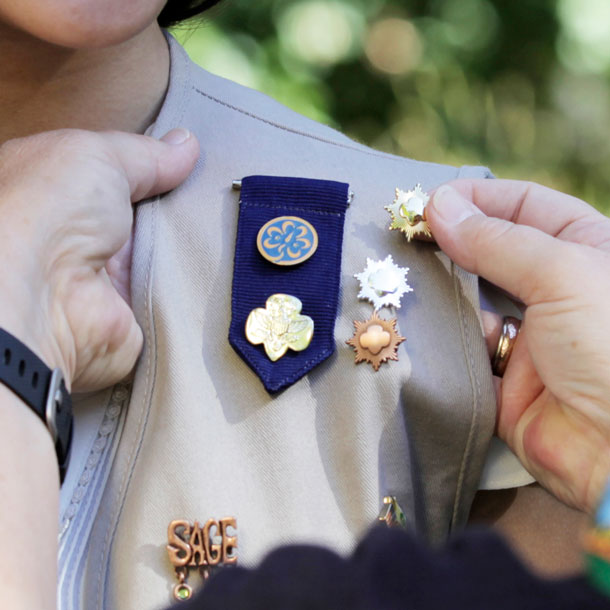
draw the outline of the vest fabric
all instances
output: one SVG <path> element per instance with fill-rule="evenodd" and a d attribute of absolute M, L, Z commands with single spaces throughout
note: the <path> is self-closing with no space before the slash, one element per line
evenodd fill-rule
<path fill-rule="evenodd" d="M 425 191 L 456 178 L 491 177 L 486 168 L 457 168 L 410 160 L 372 150 L 327 127 L 308 120 L 259 93 L 207 73 L 191 63 L 179 45 L 170 37 L 171 60 L 170 89 L 151 133 L 157 138 L 176 126 L 185 126 L 199 138 L 202 154 L 192 174 L 178 189 L 137 206 L 132 269 L 132 307 L 145 336 L 144 348 L 131 381 L 81 399 L 76 406 L 76 451 L 61 496 L 59 608 L 146 610 L 169 606 L 176 579 L 166 551 L 168 523 L 177 519 L 200 522 L 230 516 L 237 520 L 239 564 L 252 566 L 276 546 L 287 543 L 321 544 L 340 554 L 348 554 L 378 516 L 384 495 L 396 496 L 411 530 L 436 545 L 464 526 L 480 477 L 495 423 L 495 401 L 489 359 L 481 329 L 477 278 L 458 268 L 431 243 L 407 242 L 399 232 L 388 230 L 390 219 L 384 207 L 392 202 L 397 187 L 407 190 L 420 183 Z M 345 215 L 334 353 L 283 391 L 271 396 L 228 342 L 235 243 L 238 228 L 239 192 L 232 189 L 232 181 L 255 175 L 295 177 L 346 183 L 355 196 Z M 353 336 L 354 321 L 369 319 L 373 306 L 358 299 L 359 285 L 354 275 L 365 270 L 367 258 L 383 261 L 390 253 L 396 266 L 409 268 L 408 281 L 412 289 L 395 312 L 398 332 L 407 339 L 397 347 L 399 360 L 383 364 L 377 373 L 368 363 L 354 364 L 354 350 L 345 342 Z"/>

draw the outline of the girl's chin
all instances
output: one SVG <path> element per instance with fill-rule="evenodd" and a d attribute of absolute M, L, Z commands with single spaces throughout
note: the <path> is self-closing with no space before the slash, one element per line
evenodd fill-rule
<path fill-rule="evenodd" d="M 9 0 L 0 0 L 0 21 L 29 35 L 49 43 L 74 49 L 87 48 L 103 48 L 122 43 L 135 36 L 152 24 L 165 4 L 165 0 L 43 0 L 20 0 L 16 2 Z"/>

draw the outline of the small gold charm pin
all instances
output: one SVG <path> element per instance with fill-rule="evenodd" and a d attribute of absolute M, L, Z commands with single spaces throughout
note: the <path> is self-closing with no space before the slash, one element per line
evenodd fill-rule
<path fill-rule="evenodd" d="M 391 219 L 390 230 L 398 230 L 402 232 L 409 242 L 416 234 L 422 234 L 429 237 L 433 237 L 425 218 L 425 208 L 429 200 L 429 196 L 422 189 L 419 183 L 412 190 L 406 191 L 396 188 L 394 202 L 384 208 L 390 213 Z"/>
<path fill-rule="evenodd" d="M 388 528 L 397 527 L 401 527 L 406 529 L 407 525 L 406 517 L 395 496 L 385 496 L 383 499 L 383 506 L 378 518 L 379 521 L 386 524 Z"/>

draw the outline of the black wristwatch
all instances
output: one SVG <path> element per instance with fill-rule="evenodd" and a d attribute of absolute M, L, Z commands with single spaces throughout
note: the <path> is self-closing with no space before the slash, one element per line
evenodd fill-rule
<path fill-rule="evenodd" d="M 0 327 L 0 382 L 10 389 L 30 407 L 41 419 L 49 431 L 55 445 L 59 465 L 60 481 L 63 482 L 69 462 L 73 422 L 71 397 L 65 385 L 61 369 L 50 370 L 42 360 L 20 341 Z"/>

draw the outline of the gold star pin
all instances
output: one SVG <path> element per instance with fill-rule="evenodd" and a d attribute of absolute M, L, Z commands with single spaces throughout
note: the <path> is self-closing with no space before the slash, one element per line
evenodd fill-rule
<path fill-rule="evenodd" d="M 396 330 L 396 319 L 385 320 L 379 317 L 375 311 L 367 321 L 354 321 L 355 331 L 353 337 L 346 342 L 356 350 L 355 363 L 366 362 L 370 363 L 376 372 L 384 362 L 390 360 L 398 360 L 397 351 L 399 344 L 405 341 L 405 337 L 400 336 Z"/>
<path fill-rule="evenodd" d="M 417 184 L 413 190 L 406 191 L 396 188 L 396 195 L 393 203 L 383 208 L 390 213 L 391 219 L 390 230 L 398 230 L 402 232 L 409 242 L 416 234 L 422 234 L 429 237 L 433 237 L 425 218 L 425 208 L 429 200 L 429 196 L 422 189 L 420 184 Z"/>

